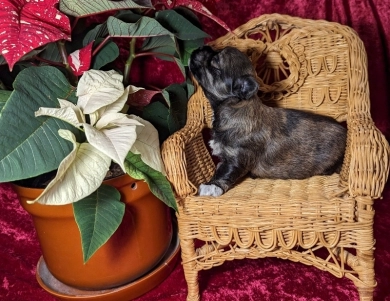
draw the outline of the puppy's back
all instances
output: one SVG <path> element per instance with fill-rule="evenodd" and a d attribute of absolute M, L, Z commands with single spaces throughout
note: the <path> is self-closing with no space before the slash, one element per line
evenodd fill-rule
<path fill-rule="evenodd" d="M 257 137 L 257 145 L 266 144 L 261 155 L 257 152 L 258 156 L 256 167 L 252 170 L 252 174 L 260 177 L 289 179 L 301 179 L 316 175 L 327 175 L 340 171 L 344 155 L 346 142 L 346 129 L 332 118 L 316 114 L 291 109 L 271 108 L 264 108 L 262 122 L 253 134 Z M 255 152 L 255 144 L 247 144 Z"/>

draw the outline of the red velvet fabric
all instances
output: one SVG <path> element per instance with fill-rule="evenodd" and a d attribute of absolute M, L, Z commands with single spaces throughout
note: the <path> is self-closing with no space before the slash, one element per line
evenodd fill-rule
<path fill-rule="evenodd" d="M 202 2 L 215 14 L 225 21 L 232 29 L 261 14 L 270 13 L 279 13 L 314 19 L 324 19 L 348 25 L 357 31 L 364 43 L 368 54 L 369 76 L 372 116 L 378 128 L 390 138 L 389 106 L 390 86 L 390 0 L 292 0 L 288 1 L 276 0 L 261 1 L 253 0 L 245 1 L 203 0 Z M 345 278 L 339 279 L 325 272 L 297 263 L 271 258 L 256 260 L 237 260 L 207 271 L 200 272 L 199 278 L 203 301 L 254 301 L 258 300 L 271 301 L 291 300 L 308 301 L 358 301 L 357 291 L 351 281 Z M 54 301 L 55 299 L 39 287 L 35 279 L 35 266 L 41 254 L 31 220 L 18 203 L 16 195 L 9 184 L 0 184 L 0 300 L 13 301 Z M 390 301 L 390 241 L 387 236 L 390 225 L 390 185 L 386 186 L 383 199 L 375 202 L 376 212 L 374 230 L 376 239 L 375 266 L 378 285 L 375 291 L 375 301 Z M 186 285 L 182 268 L 180 263 L 169 277 L 155 289 L 136 300 L 140 301 L 184 301 L 186 296 Z M 160 80 L 173 80 L 181 76 L 171 68 L 163 67 L 155 68 L 153 63 L 139 63 L 139 72 L 145 69 L 144 76 L 152 77 L 156 86 L 163 86 Z M 226 32 L 219 26 L 205 18 L 201 17 L 204 28 L 214 39 Z"/>

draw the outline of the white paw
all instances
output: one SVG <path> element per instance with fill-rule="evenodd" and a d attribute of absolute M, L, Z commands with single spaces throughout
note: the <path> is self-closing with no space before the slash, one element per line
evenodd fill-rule
<path fill-rule="evenodd" d="M 209 143 L 209 145 L 212 150 L 212 155 L 217 156 L 221 154 L 222 152 L 222 148 L 220 143 L 213 141 L 215 140 L 210 140 Z"/>
<path fill-rule="evenodd" d="M 212 196 L 216 197 L 219 196 L 223 194 L 223 190 L 219 187 L 213 184 L 207 185 L 209 184 L 200 184 L 198 192 L 199 196 Z"/>

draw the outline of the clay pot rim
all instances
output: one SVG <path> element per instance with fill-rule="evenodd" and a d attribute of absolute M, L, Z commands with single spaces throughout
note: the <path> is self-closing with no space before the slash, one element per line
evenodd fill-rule
<path fill-rule="evenodd" d="M 115 187 L 120 187 L 124 185 L 128 182 L 127 178 L 130 177 L 134 182 L 138 182 L 142 181 L 140 180 L 135 179 L 128 175 L 128 174 L 125 173 L 119 176 L 113 177 L 103 181 L 102 184 L 106 184 L 111 185 Z M 45 189 L 43 188 L 36 188 L 24 186 L 18 184 L 14 182 L 10 182 L 10 183 L 14 189 L 21 193 L 24 194 L 28 193 L 29 194 L 38 195 Z M 115 185 L 112 184 L 115 183 Z"/>

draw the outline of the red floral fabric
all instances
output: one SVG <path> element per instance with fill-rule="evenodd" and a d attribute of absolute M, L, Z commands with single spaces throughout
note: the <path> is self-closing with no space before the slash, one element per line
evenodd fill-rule
<path fill-rule="evenodd" d="M 371 96 L 371 111 L 375 123 L 386 136 L 390 138 L 390 25 L 390 4 L 388 0 L 291 0 L 287 1 L 277 0 L 261 1 L 253 0 L 245 1 L 201 0 L 208 9 L 227 23 L 232 29 L 261 14 L 270 13 L 278 13 L 314 19 L 324 19 L 348 25 L 355 29 L 365 44 L 368 56 L 369 81 Z M 337 278 L 328 273 L 301 264 L 278 259 L 268 258 L 257 260 L 237 260 L 207 271 L 200 272 L 199 278 L 203 301 L 254 301 L 258 300 L 269 301 L 297 300 L 304 301 L 358 301 L 357 290 L 350 280 Z M 57 300 L 40 288 L 35 278 L 36 263 L 41 255 L 30 217 L 23 210 L 18 203 L 16 195 L 9 184 L 0 184 L 0 300 L 15 301 L 52 301 Z M 387 185 L 382 199 L 375 202 L 376 211 L 374 228 L 376 240 L 375 265 L 377 284 L 374 301 L 390 301 L 390 241 L 387 236 L 390 225 L 390 186 Z M 180 263 L 168 278 L 160 285 L 136 301 L 184 301 L 186 297 L 186 285 L 182 268 Z M 136 77 L 140 83 L 145 76 L 157 86 L 167 85 L 166 81 L 173 81 L 181 75 L 168 65 L 155 68 L 155 63 L 140 61 L 133 66 L 137 72 Z M 215 38 L 225 34 L 225 29 L 205 17 L 200 16 L 205 31 Z"/>

